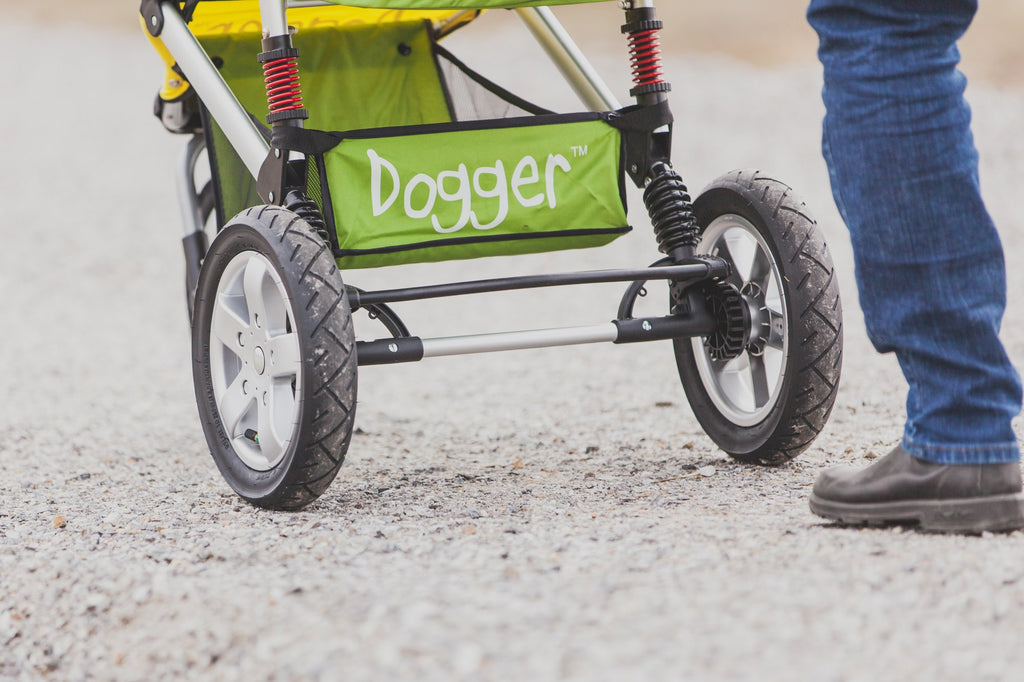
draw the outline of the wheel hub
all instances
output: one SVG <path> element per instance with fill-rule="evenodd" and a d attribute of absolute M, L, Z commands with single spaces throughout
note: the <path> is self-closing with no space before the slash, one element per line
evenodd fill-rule
<path fill-rule="evenodd" d="M 255 349 L 253 356 L 253 367 L 257 375 L 263 375 L 266 368 L 266 357 L 262 347 L 258 346 Z"/>
<path fill-rule="evenodd" d="M 755 356 L 762 356 L 771 333 L 771 316 L 767 314 L 766 299 L 765 293 L 759 285 L 753 282 L 747 282 L 740 291 L 741 295 L 749 313 L 749 337 L 746 344 L 746 350 Z"/>
<path fill-rule="evenodd" d="M 712 359 L 720 361 L 727 360 L 740 356 L 748 342 L 750 326 L 750 311 L 744 299 L 733 285 L 723 282 L 707 284 L 705 291 L 711 313 L 717 323 L 715 332 L 704 339 Z"/>
<path fill-rule="evenodd" d="M 301 351 L 291 318 L 290 304 L 282 283 L 270 261 L 259 252 L 243 251 L 231 259 L 224 268 L 218 285 L 210 323 L 211 378 L 222 427 L 230 438 L 235 453 L 246 466 L 257 471 L 270 471 L 281 461 L 294 437 L 298 424 L 299 404 L 296 396 L 301 395 Z"/>
<path fill-rule="evenodd" d="M 752 426 L 758 424 L 772 411 L 781 390 L 788 363 L 786 300 L 783 282 L 770 247 L 756 227 L 745 218 L 735 214 L 723 214 L 712 221 L 703 232 L 698 253 L 715 255 L 729 262 L 732 272 L 724 283 L 715 284 L 713 290 L 707 291 L 710 308 L 718 324 L 715 333 L 706 337 L 694 337 L 690 342 L 700 380 L 716 410 L 736 426 Z"/>

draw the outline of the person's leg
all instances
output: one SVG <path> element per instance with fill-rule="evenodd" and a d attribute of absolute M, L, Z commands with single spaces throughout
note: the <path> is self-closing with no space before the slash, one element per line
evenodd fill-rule
<path fill-rule="evenodd" d="M 1021 383 L 998 337 L 1007 292 L 1001 243 L 979 193 L 977 157 L 970 128 L 970 111 L 962 95 L 967 81 L 957 69 L 959 54 L 955 43 L 967 28 L 978 6 L 974 0 L 812 0 L 807 18 L 818 33 L 825 80 L 823 95 L 827 110 L 822 146 L 829 166 L 835 198 L 853 240 L 859 292 L 870 338 L 880 352 L 895 352 L 909 384 L 907 419 L 902 445 L 913 456 L 935 463 L 958 464 L 1016 462 L 1020 457 L 1011 421 L 1021 408 Z"/>
<path fill-rule="evenodd" d="M 810 501 L 812 511 L 827 518 L 851 522 L 917 521 L 926 529 L 958 531 L 1004 530 L 1024 527 L 1024 509 L 1018 444 L 1010 422 L 1021 408 L 1021 382 L 998 337 L 1006 296 L 1005 268 L 1000 240 L 980 196 L 976 153 L 970 129 L 970 111 L 963 97 L 966 80 L 956 67 L 959 59 L 956 42 L 968 26 L 977 8 L 976 0 L 811 0 L 807 17 L 819 35 L 826 109 L 823 142 L 835 199 L 851 233 L 861 305 L 872 342 L 880 352 L 895 352 L 908 383 L 907 418 L 901 446 L 865 470 L 827 470 L 817 480 Z"/>

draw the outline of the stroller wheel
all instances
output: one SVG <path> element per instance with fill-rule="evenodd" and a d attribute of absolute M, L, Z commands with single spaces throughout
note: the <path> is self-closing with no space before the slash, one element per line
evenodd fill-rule
<path fill-rule="evenodd" d="M 817 225 L 788 186 L 752 171 L 739 171 L 715 180 L 694 203 L 694 212 L 702 230 L 697 253 L 717 255 L 730 263 L 733 273 L 726 282 L 704 288 L 721 327 L 713 337 L 681 339 L 674 343 L 676 360 L 682 384 L 696 417 L 708 434 L 727 454 L 746 463 L 779 464 L 790 460 L 807 448 L 824 426 L 836 398 L 842 359 L 842 319 L 839 292 L 830 253 Z"/>
<path fill-rule="evenodd" d="M 203 264 L 196 295 L 192 345 L 194 382 L 199 410 L 209 448 L 221 473 L 238 494 L 254 504 L 271 509 L 298 509 L 310 503 L 326 490 L 342 464 L 353 431 L 357 361 L 351 315 L 343 282 L 329 248 L 303 218 L 282 208 L 265 206 L 248 209 L 231 220 L 212 243 Z"/>

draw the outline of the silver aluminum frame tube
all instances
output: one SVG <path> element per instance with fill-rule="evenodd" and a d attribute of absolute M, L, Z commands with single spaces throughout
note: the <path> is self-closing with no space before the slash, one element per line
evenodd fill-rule
<path fill-rule="evenodd" d="M 197 92 L 213 118 L 220 126 L 252 176 L 257 179 L 261 167 L 269 152 L 269 146 L 236 98 L 193 34 L 188 28 L 173 3 L 163 2 L 162 6 L 164 18 L 164 26 L 160 38 Z"/>
<path fill-rule="evenodd" d="M 178 178 L 178 188 L 179 204 L 181 208 L 185 236 L 187 237 L 197 232 L 202 232 L 204 228 L 199 203 L 198 193 L 195 186 L 194 175 L 198 160 L 205 147 L 205 141 L 202 135 L 195 135 L 190 140 L 184 152 L 180 168 L 180 174 Z"/>
<path fill-rule="evenodd" d="M 424 358 L 526 349 L 597 343 L 614 342 L 618 336 L 618 328 L 612 323 L 578 327 L 507 332 L 422 340 Z"/>
<path fill-rule="evenodd" d="M 515 10 L 521 19 L 547 53 L 567 81 L 588 108 L 593 111 L 607 111 L 620 109 L 621 105 L 593 67 L 549 8 L 544 7 L 520 8 Z"/>
<path fill-rule="evenodd" d="M 259 0 L 260 15 L 264 38 L 268 37 L 288 35 L 289 31 L 286 14 L 286 0 Z"/>

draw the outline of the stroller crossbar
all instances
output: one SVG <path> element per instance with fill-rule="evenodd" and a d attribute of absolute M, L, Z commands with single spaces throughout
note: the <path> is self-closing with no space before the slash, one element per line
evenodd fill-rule
<path fill-rule="evenodd" d="M 501 278 L 400 289 L 365 292 L 349 291 L 349 299 L 353 309 L 381 304 L 495 292 L 587 284 L 644 281 L 648 280 L 693 281 L 708 279 L 723 279 L 729 275 L 729 265 L 718 258 L 708 258 L 693 263 L 636 269 L 604 270 L 558 274 Z"/>
<path fill-rule="evenodd" d="M 429 358 L 600 343 L 626 344 L 675 339 L 712 333 L 717 325 L 709 311 L 701 310 L 698 314 L 678 315 L 614 321 L 595 325 L 516 331 L 426 339 L 408 337 L 362 342 L 357 343 L 358 366 L 408 363 Z"/>

